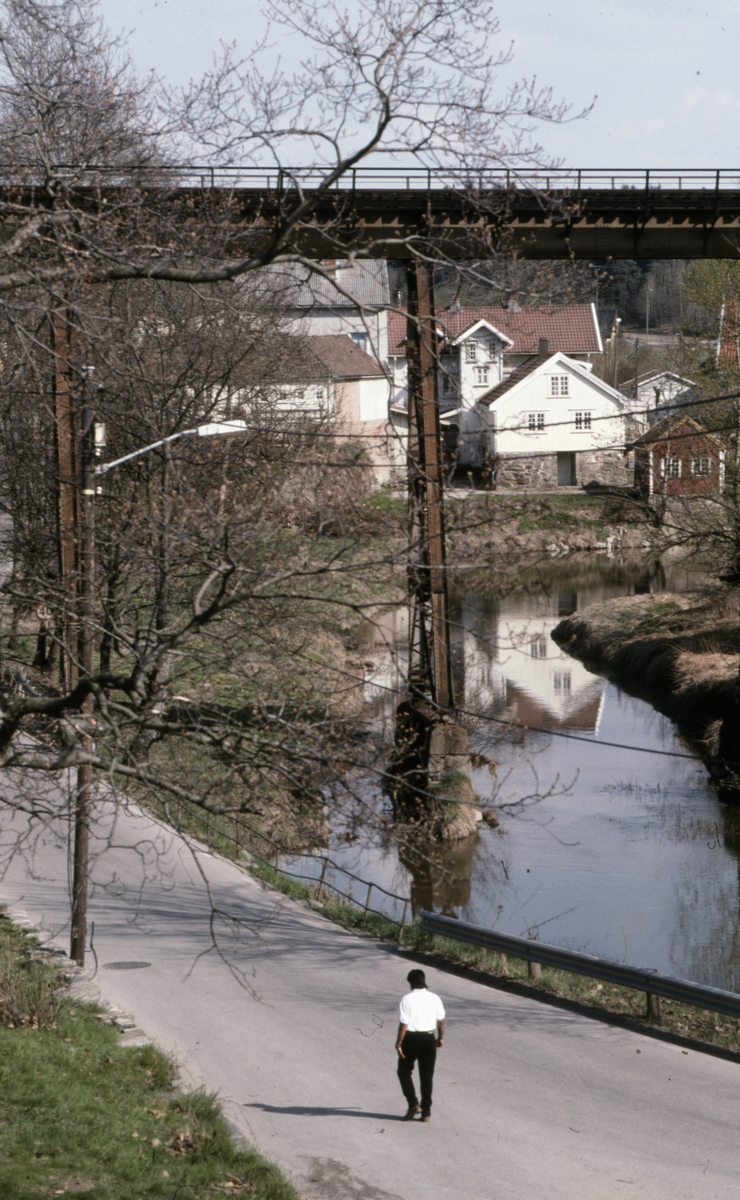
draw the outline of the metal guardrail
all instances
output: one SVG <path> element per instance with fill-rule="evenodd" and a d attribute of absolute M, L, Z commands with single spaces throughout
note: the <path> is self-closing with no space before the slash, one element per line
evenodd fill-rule
<path fill-rule="evenodd" d="M 574 193 L 632 190 L 643 192 L 658 190 L 701 191 L 707 192 L 740 191 L 740 169 L 712 169 L 548 168 L 532 170 L 515 170 L 502 167 L 477 171 L 469 168 L 425 168 L 420 166 L 366 167 L 349 170 L 336 181 L 337 190 L 391 190 L 402 191 L 511 189 Z M 127 177 L 119 167 L 78 168 L 73 164 L 58 164 L 54 170 L 55 175 L 75 181 L 81 185 L 125 186 L 127 179 L 145 182 L 148 176 L 162 187 L 280 190 L 293 188 L 297 182 L 308 189 L 319 186 L 332 168 L 229 166 L 187 164 L 134 168 Z M 0 162 L 0 185 L 19 185 L 41 174 L 29 166 Z"/>
<path fill-rule="evenodd" d="M 651 996 L 659 996 L 735 1017 L 740 1017 L 740 995 L 730 992 L 663 975 L 646 968 L 636 968 L 512 935 L 504 934 L 422 910 L 420 917 L 421 928 L 429 932 L 487 948 L 544 965 L 595 978 L 644 992 Z"/>

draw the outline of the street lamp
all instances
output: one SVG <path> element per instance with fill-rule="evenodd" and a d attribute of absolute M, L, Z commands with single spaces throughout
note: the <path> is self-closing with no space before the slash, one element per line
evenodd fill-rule
<path fill-rule="evenodd" d="M 208 437 L 237 435 L 246 431 L 248 427 L 245 421 L 213 422 L 175 433 L 110 462 L 96 464 L 95 459 L 102 451 L 104 441 L 101 426 L 95 423 L 92 399 L 86 396 L 82 406 L 81 437 L 82 495 L 80 530 L 79 655 L 82 677 L 91 678 L 94 672 L 95 509 L 96 478 L 123 464 L 162 446 L 188 436 Z M 83 763 L 78 766 L 75 809 L 70 957 L 80 966 L 84 966 L 88 899 L 90 822 L 93 769 L 91 764 Z M 87 734 L 82 737 L 82 748 L 92 751 L 93 739 Z M 83 711 L 92 712 L 94 698 L 89 694 L 83 705 Z"/>

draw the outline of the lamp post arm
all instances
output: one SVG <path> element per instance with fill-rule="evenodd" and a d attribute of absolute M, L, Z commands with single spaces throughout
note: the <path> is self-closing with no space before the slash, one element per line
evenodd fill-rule
<path fill-rule="evenodd" d="M 113 468 L 126 462 L 134 459 L 154 449 L 174 441 L 182 437 L 192 435 L 197 435 L 199 431 L 198 428 L 194 428 L 176 433 L 142 448 L 111 462 L 95 466 L 95 475 L 103 475 Z"/>
<path fill-rule="evenodd" d="M 245 421 L 232 421 L 230 422 L 218 422 L 206 424 L 173 434 L 108 463 L 100 464 L 95 467 L 95 475 L 104 475 L 110 470 L 126 462 L 134 459 L 152 450 L 186 436 L 199 436 L 203 437 L 220 436 L 233 436 L 245 432 L 248 427 Z"/>

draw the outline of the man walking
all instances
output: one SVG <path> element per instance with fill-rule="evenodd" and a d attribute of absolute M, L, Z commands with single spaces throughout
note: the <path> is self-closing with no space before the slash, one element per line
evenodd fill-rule
<path fill-rule="evenodd" d="M 397 1074 L 409 1108 L 403 1119 L 409 1121 L 420 1113 L 422 1122 L 429 1122 L 431 1113 L 433 1077 L 437 1049 L 443 1046 L 445 1010 L 439 997 L 428 991 L 424 972 L 420 969 L 413 969 L 408 973 L 407 980 L 412 990 L 401 999 L 399 1015 L 399 1025 L 396 1043 L 398 1058 Z M 412 1075 L 414 1066 L 418 1059 L 421 1101 L 419 1105 Z"/>

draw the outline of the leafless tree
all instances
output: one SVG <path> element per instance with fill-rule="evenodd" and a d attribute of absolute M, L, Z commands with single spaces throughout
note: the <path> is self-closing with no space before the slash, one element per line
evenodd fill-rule
<path fill-rule="evenodd" d="M 386 549 L 361 554 L 351 536 L 353 514 L 332 539 L 301 537 L 323 496 L 342 489 L 348 511 L 363 487 L 345 481 L 365 479 L 358 449 L 330 440 L 331 429 L 284 429 L 275 381 L 275 305 L 264 305 L 264 267 L 297 262 L 331 280 L 331 273 L 306 248 L 317 240 L 341 257 L 415 254 L 444 263 L 444 248 L 424 229 L 376 239 L 354 221 L 347 199 L 333 199 L 337 186 L 360 164 L 396 162 L 434 167 L 456 178 L 471 203 L 497 204 L 471 185 L 491 167 L 523 168 L 543 162 L 544 152 L 533 136 L 536 123 L 566 120 L 568 108 L 533 80 L 498 89 L 511 52 L 492 48 L 499 27 L 486 0 L 380 0 L 348 16 L 340 7 L 272 0 L 267 7 L 275 25 L 301 34 L 307 54 L 296 72 L 263 68 L 270 51 L 263 44 L 241 61 L 227 47 L 213 71 L 183 94 L 136 80 L 121 46 L 100 28 L 89 0 L 3 0 L 0 120 L 13 161 L 6 164 L 0 203 L 0 309 L 6 462 L 15 454 L 19 469 L 6 477 L 17 571 L 10 590 L 18 605 L 40 599 L 56 612 L 70 608 L 63 573 L 53 566 L 59 417 L 53 406 L 62 373 L 77 405 L 78 432 L 89 435 L 90 414 L 108 430 L 108 455 L 163 440 L 164 446 L 112 474 L 96 504 L 99 573 L 82 626 L 97 648 L 91 667 L 78 659 L 74 680 L 20 676 L 0 715 L 0 765 L 45 773 L 82 767 L 207 813 L 261 811 L 280 795 L 320 811 L 320 790 L 363 756 L 348 725 L 362 675 L 337 652 L 357 615 L 395 595 L 378 584 L 394 564 Z M 281 169 L 281 186 L 262 203 L 245 208 L 237 191 L 182 188 L 176 158 L 186 155 L 219 167 L 255 165 Z M 247 398 L 270 418 L 237 441 L 217 445 L 173 436 Z M 73 659 L 68 623 L 48 632 Z M 494 252 L 489 239 L 471 237 L 471 260 Z"/>

